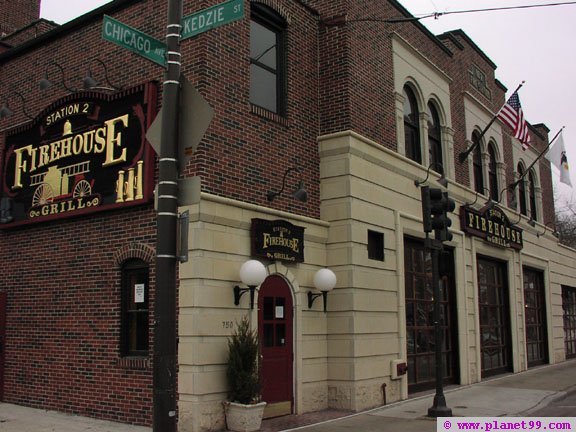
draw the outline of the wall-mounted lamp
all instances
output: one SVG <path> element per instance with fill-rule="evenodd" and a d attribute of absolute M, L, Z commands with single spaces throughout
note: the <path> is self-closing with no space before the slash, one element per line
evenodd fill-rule
<path fill-rule="evenodd" d="M 94 89 L 111 90 L 109 91 L 121 90 L 122 87 L 112 85 L 109 80 L 107 72 L 107 68 L 104 62 L 98 58 L 93 58 L 90 63 L 87 74 L 83 79 L 83 88 L 87 90 Z M 104 78 L 106 83 L 108 87 L 104 87 L 99 85 L 100 84 L 97 80 L 93 78 L 92 74 L 92 70 L 91 65 L 95 62 L 99 63 L 102 67 L 104 71 Z"/>
<path fill-rule="evenodd" d="M 243 294 L 249 291 L 250 293 L 250 309 L 253 309 L 254 305 L 254 294 L 256 287 L 263 283 L 267 275 L 267 271 L 264 265 L 260 261 L 254 260 L 249 260 L 242 265 L 239 272 L 242 283 L 248 286 L 248 288 L 242 288 L 237 285 L 233 288 L 234 296 L 234 303 L 237 307 Z"/>
<path fill-rule="evenodd" d="M 10 117 L 14 114 L 13 110 L 10 109 L 7 101 L 5 101 L 3 105 L 0 109 L 0 119 L 2 119 Z M 21 99 L 22 103 L 22 110 L 26 117 L 30 119 L 34 118 L 27 112 L 27 111 L 25 107 L 26 103 L 24 98 L 22 94 L 20 92 L 16 91 L 12 91 L 11 94 L 15 94 L 16 95 Z"/>
<path fill-rule="evenodd" d="M 536 234 L 538 239 L 541 235 L 542 237 L 546 232 L 547 228 L 545 225 L 544 228 L 543 232 L 537 232 Z"/>
<path fill-rule="evenodd" d="M 72 92 L 78 91 L 76 89 L 68 87 L 65 82 L 65 73 L 63 67 L 58 63 L 52 60 L 46 67 L 45 71 L 44 76 L 39 83 L 39 87 L 42 91 L 54 86 L 53 82 L 48 79 L 48 70 L 50 66 L 56 66 L 60 71 L 62 78 L 62 85 L 67 91 Z"/>
<path fill-rule="evenodd" d="M 522 215 L 519 211 L 518 216 L 518 220 L 517 220 L 514 222 L 510 221 L 511 226 L 512 225 L 516 225 L 520 222 L 522 218 Z"/>
<path fill-rule="evenodd" d="M 310 310 L 315 300 L 315 299 L 321 296 L 323 297 L 323 309 L 326 313 L 327 299 L 327 293 L 333 289 L 337 282 L 336 275 L 329 269 L 325 268 L 317 271 L 314 277 L 313 281 L 315 288 L 321 292 L 320 294 L 313 294 L 311 290 L 308 293 L 308 306 Z"/>
<path fill-rule="evenodd" d="M 433 167 L 436 168 L 440 168 L 441 176 L 437 181 L 440 185 L 446 188 L 448 185 L 448 181 L 445 176 L 445 172 L 441 163 L 433 163 L 428 166 L 425 179 L 423 180 L 414 180 L 414 183 L 416 187 L 418 187 L 427 182 L 428 179 L 430 175 L 430 172 Z"/>
<path fill-rule="evenodd" d="M 558 238 L 559 237 L 559 233 L 556 229 L 555 225 L 551 226 L 550 227 L 550 223 L 544 225 L 543 230 L 542 232 L 536 232 L 537 238 L 541 237 L 542 236 L 546 234 L 547 229 L 550 229 L 552 235 Z M 536 224 L 533 219 L 530 219 L 529 224 L 535 228 Z"/>
<path fill-rule="evenodd" d="M 301 173 L 300 169 L 297 165 L 296 167 L 291 167 L 286 170 L 283 177 L 281 190 L 276 192 L 274 191 L 269 191 L 267 194 L 267 200 L 271 202 L 278 196 L 282 194 L 284 190 L 287 176 L 291 171 L 295 171 Z M 302 202 L 307 202 L 307 192 L 305 188 L 304 183 L 302 179 L 300 179 L 298 186 L 292 194 L 294 198 Z"/>

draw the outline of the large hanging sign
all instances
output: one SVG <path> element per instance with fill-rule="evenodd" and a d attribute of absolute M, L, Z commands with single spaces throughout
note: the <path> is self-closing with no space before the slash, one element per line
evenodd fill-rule
<path fill-rule="evenodd" d="M 278 220 L 272 221 L 253 218 L 251 227 L 252 247 L 252 256 L 273 260 L 291 262 L 304 262 L 304 227 L 300 227 L 283 220 Z"/>
<path fill-rule="evenodd" d="M 523 231 L 519 228 L 511 224 L 508 218 L 502 210 L 496 206 L 487 207 L 478 211 L 468 207 L 463 206 L 461 209 L 461 226 L 463 231 L 471 235 L 479 237 L 497 246 L 519 250 L 523 248 Z"/>
<path fill-rule="evenodd" d="M 1 177 L 1 187 L 2 213 L 0 219 L 0 228 L 15 226 L 127 206 L 139 205 L 150 202 L 152 197 L 154 168 L 152 153 L 144 135 L 155 113 L 157 100 L 157 86 L 151 82 L 125 91 L 110 95 L 93 92 L 75 93 L 59 100 L 47 108 L 32 122 L 9 131 L 6 138 Z"/>

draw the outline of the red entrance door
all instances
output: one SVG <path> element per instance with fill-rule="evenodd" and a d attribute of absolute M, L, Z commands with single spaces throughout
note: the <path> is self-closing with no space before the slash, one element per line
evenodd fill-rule
<path fill-rule="evenodd" d="M 0 401 L 3 401 L 4 391 L 4 372 L 5 350 L 5 328 L 6 318 L 5 320 L 6 312 L 6 292 L 0 292 Z"/>
<path fill-rule="evenodd" d="M 262 365 L 261 371 L 263 400 L 268 403 L 264 417 L 273 417 L 292 413 L 293 401 L 293 303 L 290 288 L 283 278 L 274 274 L 267 278 L 260 288 L 258 303 L 259 311 L 258 328 L 261 345 Z"/>

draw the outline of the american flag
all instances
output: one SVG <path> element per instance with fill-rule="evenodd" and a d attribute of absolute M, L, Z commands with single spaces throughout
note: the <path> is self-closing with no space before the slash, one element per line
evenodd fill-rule
<path fill-rule="evenodd" d="M 522 109 L 517 92 L 514 92 L 510 97 L 506 103 L 501 109 L 498 115 L 499 118 L 514 131 L 514 137 L 518 139 L 521 143 L 524 151 L 529 147 L 530 141 L 530 136 L 528 130 L 528 126 L 524 118 Z"/>

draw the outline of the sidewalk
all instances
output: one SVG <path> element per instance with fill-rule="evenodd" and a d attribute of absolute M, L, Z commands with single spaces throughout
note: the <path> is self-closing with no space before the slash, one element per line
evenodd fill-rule
<path fill-rule="evenodd" d="M 513 375 L 507 375 L 468 386 L 454 386 L 445 390 L 447 406 L 452 409 L 453 416 L 495 417 L 500 416 L 528 416 L 537 409 L 566 394 L 569 389 L 576 387 L 576 359 L 555 365 L 543 366 Z M 427 417 L 427 410 L 432 404 L 434 393 L 428 394 L 360 413 L 349 415 L 341 411 L 326 411 L 298 416 L 289 416 L 263 421 L 262 431 L 298 430 L 302 432 L 347 432 L 351 430 L 355 432 L 419 432 L 436 431 L 436 420 Z M 24 407 L 10 404 L 0 403 L 0 432 L 151 432 L 150 428 L 134 426 Z"/>
<path fill-rule="evenodd" d="M 576 388 L 576 360 L 571 360 L 555 365 L 547 365 L 516 374 L 508 374 L 467 386 L 455 386 L 445 389 L 446 405 L 452 409 L 453 417 L 478 417 L 529 416 L 533 412 L 547 405 L 552 401 L 563 396 L 570 390 Z M 433 404 L 434 391 L 428 394 L 349 416 L 310 425 L 302 425 L 285 430 L 298 430 L 302 432 L 338 432 L 342 431 L 367 432 L 436 432 L 436 419 L 427 417 L 427 410 Z"/>

